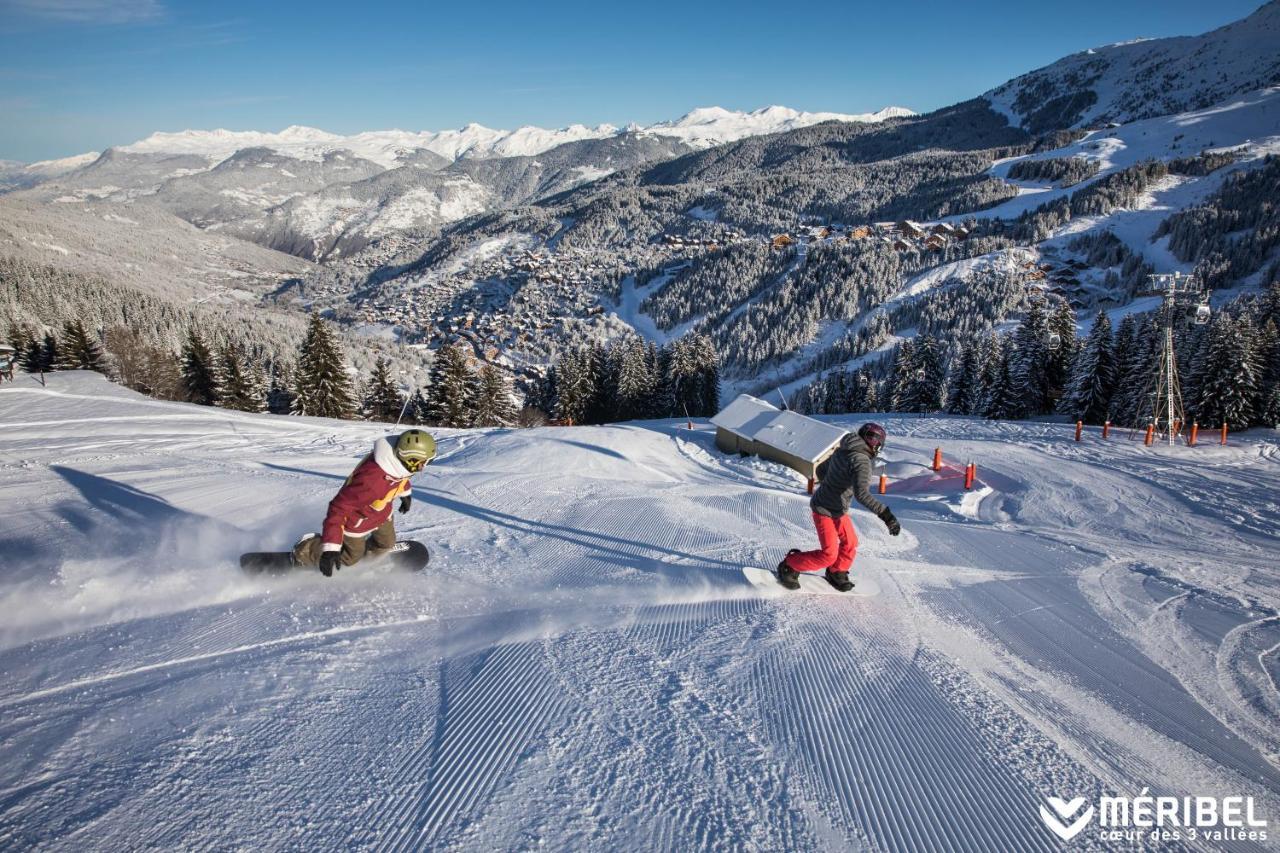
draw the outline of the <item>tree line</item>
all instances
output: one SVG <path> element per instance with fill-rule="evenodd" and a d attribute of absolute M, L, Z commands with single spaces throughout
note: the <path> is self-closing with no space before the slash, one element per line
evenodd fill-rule
<path fill-rule="evenodd" d="M 552 367 L 533 402 L 561 423 L 597 424 L 638 419 L 657 419 L 675 417 L 707 417 L 720 411 L 719 356 L 709 336 L 689 335 L 661 347 L 633 336 L 621 339 L 608 346 L 597 341 L 564 353 Z"/>
<path fill-rule="evenodd" d="M 1115 329 L 1106 311 L 1099 311 L 1087 336 L 1077 338 L 1074 313 L 1062 299 L 1032 299 L 1017 327 L 1004 335 L 993 331 L 948 341 L 927 333 L 904 341 L 879 361 L 828 372 L 793 395 L 792 405 L 803 412 L 824 413 L 892 411 L 929 413 L 938 412 L 1001 419 L 1019 419 L 1057 414 L 1096 425 L 1108 421 L 1120 426 L 1142 428 L 1152 419 L 1157 366 L 1164 338 L 1162 314 L 1126 315 Z M 1280 283 L 1274 283 L 1263 296 L 1236 299 L 1203 327 L 1175 317 L 1175 345 L 1186 418 L 1207 427 L 1280 426 Z"/>

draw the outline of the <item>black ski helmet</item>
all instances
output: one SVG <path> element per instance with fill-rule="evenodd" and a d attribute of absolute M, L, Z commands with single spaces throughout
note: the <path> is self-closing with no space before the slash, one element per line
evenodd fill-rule
<path fill-rule="evenodd" d="M 868 422 L 860 427 L 857 434 L 864 442 L 873 454 L 878 454 L 883 447 L 887 437 L 885 429 L 879 424 L 872 422 Z"/>

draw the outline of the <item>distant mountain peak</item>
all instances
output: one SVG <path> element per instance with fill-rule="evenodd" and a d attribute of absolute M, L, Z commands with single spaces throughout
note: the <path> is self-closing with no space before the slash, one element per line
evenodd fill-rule
<path fill-rule="evenodd" d="M 1202 35 L 1128 40 L 1079 52 L 1020 76 L 983 95 L 1010 123 L 1036 133 L 1065 128 L 1120 123 L 1202 109 L 1232 96 L 1280 84 L 1280 0 L 1272 0 L 1247 17 Z"/>

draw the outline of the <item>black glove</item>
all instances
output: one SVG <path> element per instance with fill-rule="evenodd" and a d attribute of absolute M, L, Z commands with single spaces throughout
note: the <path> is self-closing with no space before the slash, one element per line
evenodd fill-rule
<path fill-rule="evenodd" d="M 340 551 L 326 551 L 321 554 L 319 562 L 319 568 L 322 574 L 326 577 L 331 577 L 333 573 L 341 568 L 340 557 Z"/>
<path fill-rule="evenodd" d="M 401 498 L 399 506 L 399 511 L 401 514 L 406 513 L 409 511 L 412 501 L 412 496 L 407 494 Z"/>
<path fill-rule="evenodd" d="M 887 509 L 879 516 L 886 525 L 891 536 L 895 536 L 899 535 L 901 531 L 901 527 L 891 510 Z"/>

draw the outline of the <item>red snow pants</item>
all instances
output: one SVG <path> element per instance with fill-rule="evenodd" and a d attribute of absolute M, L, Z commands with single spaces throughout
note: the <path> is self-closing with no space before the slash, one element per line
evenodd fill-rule
<path fill-rule="evenodd" d="M 836 519 L 817 513 L 812 514 L 819 541 L 819 549 L 790 555 L 786 559 L 787 566 L 798 572 L 811 572 L 828 569 L 834 572 L 846 572 L 850 570 L 855 558 L 858 542 L 857 535 L 849 516 L 845 514 Z"/>

